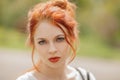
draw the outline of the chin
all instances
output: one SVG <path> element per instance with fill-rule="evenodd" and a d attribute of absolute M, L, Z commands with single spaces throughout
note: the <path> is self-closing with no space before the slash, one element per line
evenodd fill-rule
<path fill-rule="evenodd" d="M 57 68 L 60 68 L 65 66 L 65 62 L 61 62 L 53 63 L 50 62 L 49 67 L 51 68 L 55 68 L 53 69 Z"/>

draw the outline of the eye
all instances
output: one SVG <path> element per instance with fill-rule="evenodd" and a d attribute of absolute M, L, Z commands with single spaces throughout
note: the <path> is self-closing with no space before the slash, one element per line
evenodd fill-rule
<path fill-rule="evenodd" d="M 66 39 L 63 37 L 59 37 L 55 40 L 58 42 L 62 42 Z"/>
<path fill-rule="evenodd" d="M 38 42 L 38 44 L 43 45 L 47 43 L 45 40 L 42 40 Z"/>

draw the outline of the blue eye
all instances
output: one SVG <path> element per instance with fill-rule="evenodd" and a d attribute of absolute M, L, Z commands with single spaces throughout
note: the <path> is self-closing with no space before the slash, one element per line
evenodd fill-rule
<path fill-rule="evenodd" d="M 63 37 L 59 37 L 55 40 L 58 42 L 61 42 L 65 40 L 65 38 Z"/>
<path fill-rule="evenodd" d="M 47 43 L 45 40 L 41 40 L 43 41 L 39 41 L 38 44 L 43 45 Z"/>

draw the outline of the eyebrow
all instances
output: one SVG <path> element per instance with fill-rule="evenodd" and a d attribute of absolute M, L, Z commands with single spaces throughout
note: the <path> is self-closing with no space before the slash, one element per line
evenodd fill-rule
<path fill-rule="evenodd" d="M 64 34 L 60 34 L 56 36 L 55 35 L 55 39 L 56 37 L 65 36 Z M 41 37 L 35 39 L 39 40 L 43 40 L 47 38 L 39 38 Z"/>

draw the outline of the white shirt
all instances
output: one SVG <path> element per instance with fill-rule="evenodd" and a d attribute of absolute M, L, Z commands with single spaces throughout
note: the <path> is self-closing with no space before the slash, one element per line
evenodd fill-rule
<path fill-rule="evenodd" d="M 33 72 L 28 72 L 24 74 L 16 79 L 17 80 L 37 80 L 35 76 L 34 77 Z M 75 75 L 76 75 L 76 79 L 74 80 L 83 80 L 80 74 L 77 70 L 73 68 L 74 70 L 72 71 L 75 71 L 68 76 L 71 77 Z M 87 80 L 87 76 L 86 71 L 85 69 L 79 67 L 78 69 L 79 69 L 85 78 L 85 80 Z M 89 73 L 90 79 L 91 80 L 96 80 L 92 73 L 90 72 L 89 71 L 90 75 Z"/>

